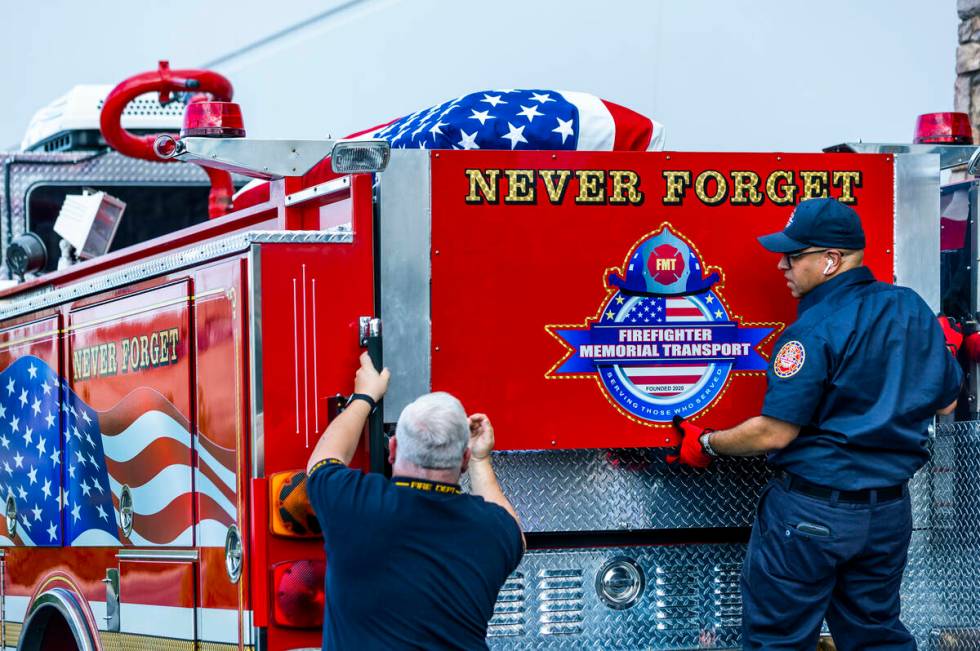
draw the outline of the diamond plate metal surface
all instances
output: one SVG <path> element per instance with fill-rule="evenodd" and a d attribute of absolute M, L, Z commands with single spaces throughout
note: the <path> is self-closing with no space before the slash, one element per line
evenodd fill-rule
<path fill-rule="evenodd" d="M 903 588 L 903 608 L 920 643 L 924 648 L 951 650 L 980 650 L 980 422 L 969 421 L 938 426 L 934 441 L 932 461 L 920 474 L 920 479 L 928 479 L 930 522 L 925 545 L 911 549 L 906 579 L 919 579 L 919 583 Z"/>
<path fill-rule="evenodd" d="M 746 546 L 740 544 L 715 544 L 530 551 L 502 591 L 489 628 L 489 642 L 492 649 L 691 649 L 740 647 L 741 600 L 737 581 Z M 529 531 L 569 531 L 621 528 L 624 522 L 651 528 L 687 526 L 743 526 L 751 523 L 756 494 L 769 475 L 760 462 L 721 464 L 710 473 L 676 470 L 646 451 L 503 453 L 494 459 L 508 495 L 513 497 Z M 914 529 L 902 591 L 902 618 L 922 649 L 980 651 L 980 422 L 964 422 L 939 426 L 932 441 L 932 458 L 911 483 Z M 628 610 L 611 610 L 596 594 L 596 573 L 611 558 L 624 555 L 637 561 L 648 580 L 644 595 Z M 658 504 L 630 504 L 630 500 L 656 500 Z M 618 496 L 604 497 L 605 491 L 621 491 Z M 711 507 L 725 509 L 720 515 L 708 512 Z"/>
<path fill-rule="evenodd" d="M 557 532 L 736 527 L 751 527 L 759 492 L 774 475 L 761 458 L 745 459 L 722 458 L 705 471 L 665 464 L 662 450 L 633 449 L 629 450 L 569 450 L 494 453 L 494 467 L 503 490 L 516 507 L 527 532 Z M 924 470 L 910 483 L 914 528 L 928 528 L 930 483 Z"/>
<path fill-rule="evenodd" d="M 661 450 L 581 450 L 497 453 L 494 457 L 494 467 L 504 492 L 513 502 L 528 532 L 537 532 L 734 527 L 751 525 L 758 493 L 772 475 L 761 459 L 721 459 L 706 471 L 666 465 Z"/>

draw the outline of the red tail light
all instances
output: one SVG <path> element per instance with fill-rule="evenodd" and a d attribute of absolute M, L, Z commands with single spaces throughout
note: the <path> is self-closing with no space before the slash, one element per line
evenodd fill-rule
<path fill-rule="evenodd" d="M 968 114 L 963 113 L 951 112 L 921 114 L 917 119 L 914 139 L 914 143 L 957 144 L 972 144 L 972 130 Z"/>
<path fill-rule="evenodd" d="M 282 562 L 273 566 L 273 585 L 275 593 L 273 608 L 273 617 L 277 625 L 294 628 L 318 628 L 322 626 L 325 599 L 324 584 L 326 565 L 325 561 L 309 560 Z"/>

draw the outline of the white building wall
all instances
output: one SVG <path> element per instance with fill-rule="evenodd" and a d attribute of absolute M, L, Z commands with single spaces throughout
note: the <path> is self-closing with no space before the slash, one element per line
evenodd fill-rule
<path fill-rule="evenodd" d="M 15 12 L 5 11 L 0 76 L 0 143 L 17 143 L 32 112 L 76 83 L 115 82 L 132 73 L 153 68 L 158 58 L 169 58 L 173 67 L 212 66 L 233 79 L 250 136 L 311 138 L 343 135 L 470 91 L 498 87 L 540 87 L 588 91 L 647 114 L 666 125 L 668 149 L 812 151 L 843 140 L 909 141 L 917 113 L 952 109 L 957 20 L 954 0 L 825 0 L 821 2 L 690 0 L 622 0 L 615 2 L 576 0 L 498 0 L 491 2 L 440 0 L 312 0 L 137 3 L 115 0 L 20 2 Z"/>

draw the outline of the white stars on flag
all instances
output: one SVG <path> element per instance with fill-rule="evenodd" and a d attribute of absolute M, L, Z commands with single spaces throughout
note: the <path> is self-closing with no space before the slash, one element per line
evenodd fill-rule
<path fill-rule="evenodd" d="M 532 104 L 531 106 L 521 106 L 521 111 L 517 113 L 517 115 L 527 117 L 529 123 L 533 122 L 534 117 L 538 117 L 546 114 L 537 111 L 537 106 Z"/>
<path fill-rule="evenodd" d="M 491 104 L 491 106 L 496 107 L 501 104 L 507 104 L 507 102 L 501 99 L 501 96 L 493 96 L 485 93 L 481 102 L 485 102 Z"/>
<path fill-rule="evenodd" d="M 581 108 L 556 91 L 510 89 L 472 93 L 399 119 L 366 135 L 387 140 L 396 148 L 445 149 L 475 150 L 480 149 L 576 149 Z"/>
<path fill-rule="evenodd" d="M 468 119 L 474 119 L 479 120 L 481 125 L 485 125 L 486 121 L 490 120 L 495 118 L 495 116 L 490 115 L 488 110 L 482 111 L 477 111 L 471 108 L 472 114 Z"/>
<path fill-rule="evenodd" d="M 574 135 L 573 124 L 573 120 L 568 120 L 566 121 L 556 117 L 558 125 L 552 132 L 557 133 L 561 136 L 563 145 L 567 138 Z"/>
<path fill-rule="evenodd" d="M 505 135 L 500 137 L 503 139 L 509 140 L 511 144 L 510 146 L 511 150 L 515 149 L 518 143 L 525 143 L 529 141 L 524 137 L 523 132 L 525 128 L 524 126 L 518 127 L 510 123 L 508 123 L 509 132 Z"/>
<path fill-rule="evenodd" d="M 476 143 L 477 131 L 470 134 L 462 130 L 460 132 L 462 138 L 457 145 L 464 150 L 475 149 L 481 148 Z"/>

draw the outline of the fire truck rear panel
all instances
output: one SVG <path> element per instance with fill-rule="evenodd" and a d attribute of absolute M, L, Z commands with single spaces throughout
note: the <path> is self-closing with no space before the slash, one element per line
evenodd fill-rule
<path fill-rule="evenodd" d="M 760 411 L 766 368 L 776 337 L 795 317 L 795 307 L 773 256 L 760 249 L 755 236 L 782 229 L 799 199 L 812 196 L 835 196 L 859 210 L 869 241 L 864 260 L 878 278 L 891 282 L 894 271 L 894 159 L 890 156 L 767 154 L 476 152 L 425 152 L 425 162 L 395 160 L 382 179 L 382 313 L 390 323 L 386 350 L 414 365 L 402 374 L 431 376 L 431 388 L 454 391 L 468 407 L 494 415 L 499 450 L 658 447 L 676 444 L 669 421 L 675 412 L 704 423 L 740 421 Z M 423 209 L 385 211 L 389 183 L 400 201 L 406 201 L 399 170 L 410 164 L 413 177 L 424 164 L 432 190 Z M 399 305 L 412 309 L 411 321 L 431 321 L 429 358 L 419 362 L 410 351 L 422 342 L 400 337 L 405 319 Z M 392 220 L 427 230 L 430 239 L 404 252 Z M 406 266 L 431 278 L 431 295 L 421 279 L 407 293 L 400 276 Z M 640 277 L 642 264 L 647 294 L 616 286 L 617 278 Z M 389 421 L 408 396 L 397 395 L 387 414 Z M 408 255 L 418 258 L 384 268 L 389 255 L 403 262 Z M 393 297 L 386 284 L 390 278 L 403 296 Z M 392 316 L 387 315 L 389 297 L 396 304 Z"/>

